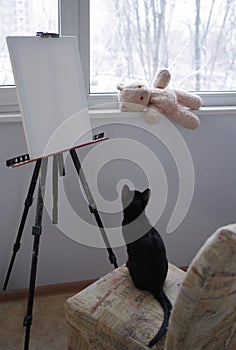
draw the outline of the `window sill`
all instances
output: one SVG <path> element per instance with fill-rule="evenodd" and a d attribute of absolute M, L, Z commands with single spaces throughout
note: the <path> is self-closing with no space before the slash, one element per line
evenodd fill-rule
<path fill-rule="evenodd" d="M 93 110 L 89 110 L 90 117 L 93 119 L 104 119 L 112 117 L 112 118 L 116 117 L 121 118 L 135 118 L 143 116 L 141 112 L 122 112 L 118 109 L 95 109 Z M 236 117 L 236 106 L 218 106 L 212 107 L 203 107 L 199 110 L 193 112 L 200 117 L 203 116 L 215 116 L 224 115 L 224 116 L 235 115 Z"/>
<path fill-rule="evenodd" d="M 142 113 L 134 112 L 122 112 L 118 109 L 93 109 L 88 111 L 91 119 L 107 119 L 116 117 L 119 118 L 133 118 L 142 117 Z M 214 117 L 219 116 L 236 116 L 236 106 L 218 106 L 214 107 L 203 107 L 199 110 L 194 112 L 199 116 L 210 116 Z M 21 122 L 21 117 L 20 113 L 0 113 L 0 123 Z"/>

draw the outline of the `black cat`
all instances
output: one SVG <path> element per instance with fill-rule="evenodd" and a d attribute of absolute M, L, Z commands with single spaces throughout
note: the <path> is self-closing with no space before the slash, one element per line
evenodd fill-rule
<path fill-rule="evenodd" d="M 160 235 L 153 226 L 152 227 L 145 213 L 145 209 L 150 196 L 150 189 L 146 189 L 144 192 L 134 191 L 130 190 L 128 186 L 124 185 L 122 192 L 123 215 L 122 228 L 122 232 L 126 243 L 128 256 L 127 266 L 129 270 L 132 279 L 136 287 L 142 289 L 150 291 L 159 302 L 164 310 L 164 320 L 158 332 L 148 345 L 150 347 L 154 345 L 166 332 L 172 307 L 171 303 L 163 290 L 163 285 L 167 275 L 168 265 L 164 243 Z"/>

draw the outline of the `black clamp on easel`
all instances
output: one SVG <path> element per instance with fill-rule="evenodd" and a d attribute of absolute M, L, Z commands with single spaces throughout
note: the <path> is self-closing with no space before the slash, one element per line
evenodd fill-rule
<path fill-rule="evenodd" d="M 36 161 L 29 188 L 27 196 L 24 204 L 24 208 L 12 254 L 4 284 L 3 290 L 6 290 L 12 270 L 16 255 L 20 248 L 21 244 L 21 240 L 27 217 L 30 208 L 33 202 L 33 197 L 37 182 L 39 177 L 35 222 L 35 223 L 32 229 L 32 234 L 34 238 L 31 265 L 30 279 L 28 293 L 28 299 L 27 310 L 23 324 L 26 328 L 25 333 L 24 350 L 28 350 L 29 348 L 30 332 L 33 318 L 32 314 L 33 310 L 33 306 L 35 287 L 40 239 L 42 231 L 42 220 L 44 205 L 44 196 L 46 184 L 46 179 L 48 159 L 50 157 L 41 158 L 34 160 L 30 160 L 28 154 L 11 159 L 6 162 L 7 166 L 13 167 L 31 162 Z M 108 251 L 110 263 L 116 268 L 118 267 L 116 259 L 108 239 L 101 219 L 80 163 L 76 150 L 79 146 L 69 150 L 72 160 L 88 200 L 90 212 L 94 215 L 95 219 Z M 61 176 L 65 176 L 65 170 L 63 162 L 63 153 L 53 154 L 53 203 L 52 222 L 57 224 L 58 216 L 57 206 L 58 196 L 58 172 Z M 91 144 L 105 140 L 103 133 L 93 137 L 94 141 L 89 144 Z"/>

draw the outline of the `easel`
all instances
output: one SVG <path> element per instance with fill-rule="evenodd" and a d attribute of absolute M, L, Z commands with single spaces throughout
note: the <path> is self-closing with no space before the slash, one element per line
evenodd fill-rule
<path fill-rule="evenodd" d="M 3 290 L 6 290 L 16 256 L 21 244 L 21 240 L 29 209 L 33 202 L 33 197 L 38 179 L 39 179 L 38 188 L 38 192 L 36 208 L 35 223 L 32 229 L 32 234 L 34 238 L 32 254 L 30 278 L 28 294 L 28 299 L 27 310 L 23 324 L 26 328 L 25 331 L 24 350 L 28 350 L 29 348 L 30 332 L 33 318 L 32 314 L 33 310 L 33 306 L 35 287 L 40 239 L 42 231 L 42 220 L 44 205 L 44 196 L 46 184 L 46 179 L 48 160 L 49 156 L 35 160 L 35 165 L 26 199 L 24 205 L 24 209 L 18 231 L 15 243 L 13 247 L 13 251 L 8 270 L 4 283 Z M 94 200 L 90 190 L 84 173 L 81 166 L 76 150 L 78 148 L 87 145 L 82 145 L 66 150 L 69 152 L 78 175 L 88 200 L 90 211 L 94 216 L 107 249 L 110 262 L 116 268 L 118 267 L 116 259 L 109 242 L 101 219 Z M 63 154 L 61 151 L 60 153 L 53 155 L 53 167 L 52 171 L 53 181 L 53 203 L 52 222 L 57 224 L 58 216 L 57 208 L 58 194 L 58 172 L 61 176 L 65 175 L 63 160 Z M 14 165 L 14 163 L 21 163 L 23 158 L 23 164 L 31 162 L 28 156 L 29 155 L 17 157 L 12 160 L 7 161 L 7 165 Z M 102 141 L 97 135 L 94 136 L 95 141 L 91 142 L 90 144 Z"/>

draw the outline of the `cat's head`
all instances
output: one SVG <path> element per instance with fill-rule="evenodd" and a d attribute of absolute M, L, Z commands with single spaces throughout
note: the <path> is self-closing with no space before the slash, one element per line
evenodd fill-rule
<path fill-rule="evenodd" d="M 131 221 L 135 219 L 140 216 L 140 215 L 145 209 L 149 200 L 151 192 L 149 188 L 148 188 L 142 192 L 135 190 L 130 190 L 130 188 L 126 185 L 124 185 L 122 189 L 122 201 L 124 214 L 127 218 L 128 216 Z"/>

